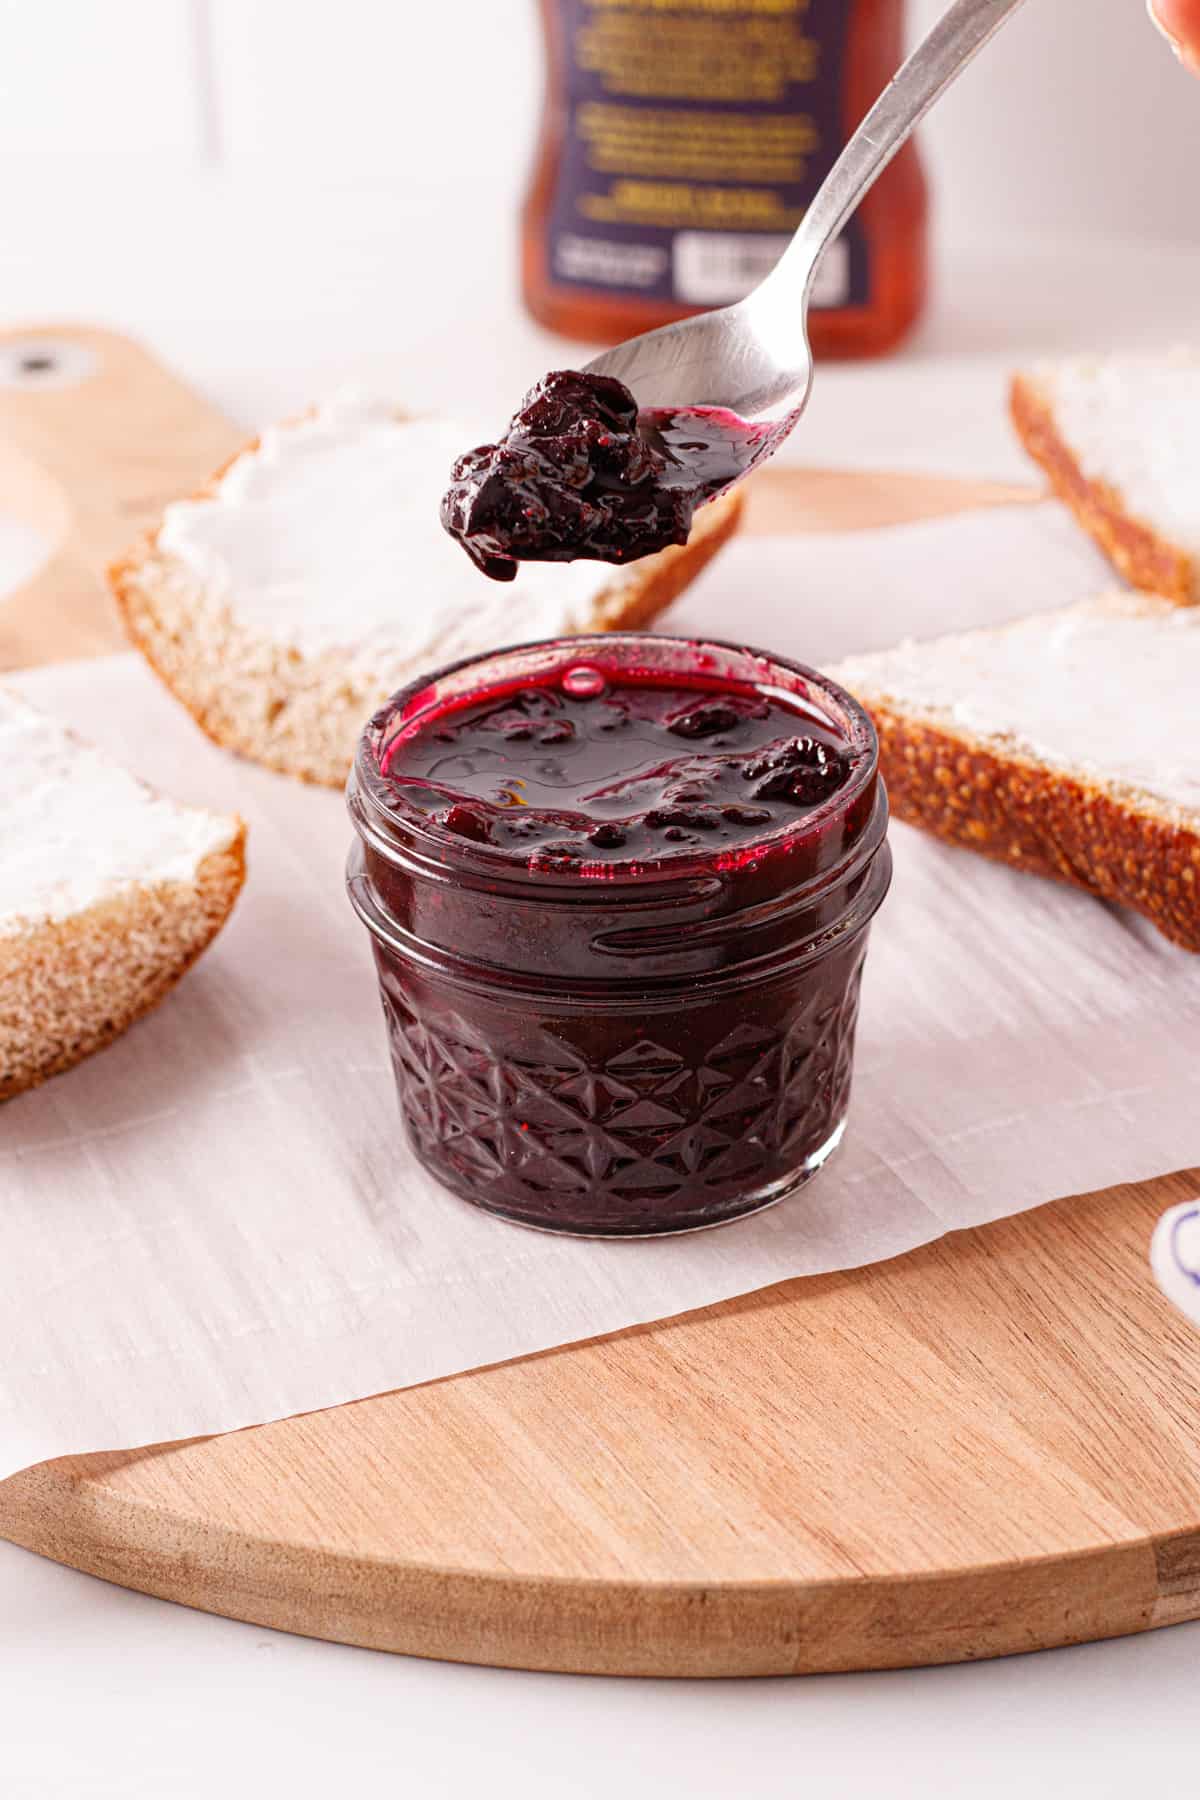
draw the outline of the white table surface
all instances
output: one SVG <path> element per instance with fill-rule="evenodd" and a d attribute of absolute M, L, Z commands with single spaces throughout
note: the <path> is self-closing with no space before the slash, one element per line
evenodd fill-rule
<path fill-rule="evenodd" d="M 828 1800 L 940 1800 L 1085 1796 L 1090 1800 L 1165 1800 L 1196 1795 L 1198 1623 L 1127 1640 L 977 1665 L 898 1673 L 742 1682 L 642 1682 L 530 1674 L 430 1663 L 295 1639 L 154 1602 L 0 1546 L 0 1791 L 9 1800 L 104 1796 L 113 1800 L 191 1800 L 195 1797 L 393 1795 L 427 1800 L 740 1800 L 751 1793 Z"/>
<path fill-rule="evenodd" d="M 395 1793 L 556 1800 L 621 1793 L 623 1800 L 775 1791 L 816 1797 L 990 1795 L 1170 1796 L 1196 1793 L 1200 1624 L 1107 1644 L 971 1667 L 795 1681 L 701 1684 L 538 1676 L 425 1663 L 294 1639 L 130 1595 L 0 1544 L 0 1794 L 7 1800 L 101 1795 L 144 1800 L 206 1795 Z M 250 422 L 293 409 L 347 377 L 426 406 L 478 393 L 497 418 L 543 367 L 579 356 L 531 328 L 512 305 L 512 250 L 504 218 L 468 262 L 436 196 L 404 193 L 407 239 L 396 230 L 398 196 L 384 184 L 311 180 L 286 187 L 266 167 L 165 177 L 161 171 L 83 171 L 73 162 L 32 189 L 9 188 L 0 258 L 0 323 L 92 318 L 136 332 L 233 414 Z M 1041 245 L 969 248 L 942 258 L 935 308 L 912 348 L 886 365 L 826 369 L 791 459 L 821 464 L 1029 478 L 1002 416 L 1004 374 L 1017 360 L 1079 348 L 1171 341 L 1194 334 L 1200 296 L 1200 253 L 1141 245 Z M 414 292 L 411 231 L 424 247 Z"/>

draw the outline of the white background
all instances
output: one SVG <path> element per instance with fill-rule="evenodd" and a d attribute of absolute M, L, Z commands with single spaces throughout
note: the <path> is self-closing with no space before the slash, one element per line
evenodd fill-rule
<path fill-rule="evenodd" d="M 250 421 L 296 407 L 346 373 L 385 382 L 414 403 L 438 403 L 457 385 L 486 390 L 501 407 L 553 354 L 513 304 L 513 210 L 527 164 L 540 80 L 531 0 L 0 0 L 0 326 L 78 316 L 135 329 L 235 414 Z M 0 1545 L 0 1792 L 5 1799 L 396 1792 L 418 1796 L 721 1796 L 756 1791 L 835 1797 L 1194 1794 L 1198 1627 L 974 1668 L 740 1685 L 625 1683 L 440 1667 L 285 1638 L 132 1597 Z M 906 356 L 879 368 L 824 371 L 795 455 L 815 460 L 1021 475 L 1002 417 L 1003 378 L 1013 361 L 1041 350 L 1185 336 L 1200 312 L 1200 95 L 1146 24 L 1141 0 L 1032 0 L 926 128 L 939 200 L 938 300 Z M 940 0 L 913 0 L 913 24 L 929 23 Z"/>
<path fill-rule="evenodd" d="M 551 1676 L 435 1664 L 295 1639 L 173 1608 L 64 1571 L 0 1543 L 0 1790 L 11 1800 L 394 1800 L 954 1800 L 1195 1800 L 1196 1675 L 1200 1625 L 983 1665 L 881 1674 L 708 1683 Z"/>
<path fill-rule="evenodd" d="M 516 190 L 526 166 L 541 81 L 534 0 L 28 0 L 0 0 L 0 157 L 21 159 L 4 170 L 4 187 L 21 177 L 36 189 L 43 173 L 27 154 L 90 158 L 106 153 L 149 161 L 173 174 L 188 166 L 236 167 L 252 157 L 283 158 L 296 185 L 349 171 L 402 193 L 412 175 L 435 176 L 446 200 L 470 212 L 474 182 L 491 198 L 498 178 Z M 1200 155 L 1200 122 L 1183 78 L 1145 24 L 1143 0 L 1030 0 L 925 130 L 947 239 L 956 242 L 1018 231 L 1200 242 L 1200 204 L 1194 175 Z M 926 29 L 942 9 L 942 0 L 909 0 L 911 33 Z M 119 184 L 127 173 L 112 167 L 105 178 Z"/>
<path fill-rule="evenodd" d="M 516 303 L 516 211 L 538 116 L 541 73 L 534 0 L 0 0 L 0 317 L 11 323 L 82 315 L 140 333 L 248 425 L 297 409 L 345 378 L 389 390 L 414 408 L 486 403 L 498 413 L 564 351 L 524 320 Z M 1200 310 L 1200 115 L 1196 87 L 1146 20 L 1144 0 L 1029 0 L 924 127 L 936 203 L 934 303 L 905 354 L 880 367 L 829 369 L 790 456 L 815 463 L 914 467 L 1019 480 L 1028 472 L 1003 421 L 1003 386 L 1012 361 L 1050 351 L 1187 336 Z M 954 356 L 957 380 L 929 406 L 927 362 Z M 910 0 L 913 29 L 930 24 L 941 0 Z"/>

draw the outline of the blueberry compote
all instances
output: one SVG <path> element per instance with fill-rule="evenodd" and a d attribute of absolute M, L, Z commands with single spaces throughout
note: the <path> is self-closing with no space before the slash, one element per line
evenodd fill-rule
<path fill-rule="evenodd" d="M 557 867 L 604 875 L 614 863 L 643 863 L 698 850 L 723 863 L 831 797 L 846 779 L 849 764 L 844 746 L 829 727 L 781 696 L 707 685 L 702 675 L 632 674 L 612 681 L 601 666 L 578 662 L 538 682 L 493 692 L 403 729 L 390 744 L 383 769 L 400 799 L 443 830 L 527 860 L 532 867 Z"/>
<path fill-rule="evenodd" d="M 655 637 L 613 636 L 528 646 L 454 666 L 405 690 L 375 716 L 361 742 L 349 799 L 360 841 L 351 862 L 350 895 L 372 935 L 403 1116 L 418 1157 L 447 1186 L 491 1212 L 564 1232 L 639 1236 L 719 1223 L 780 1199 L 806 1181 L 837 1143 L 846 1117 L 857 997 L 868 925 L 887 888 L 886 806 L 871 723 L 852 698 L 808 669 L 734 646 Z"/>
<path fill-rule="evenodd" d="M 583 558 L 626 564 L 673 544 L 687 543 L 695 508 L 737 481 L 767 449 L 769 432 L 720 407 L 640 410 L 631 391 L 617 380 L 584 372 L 551 372 L 527 395 L 500 442 L 475 448 L 456 460 L 441 510 L 442 522 L 486 575 L 501 580 L 513 580 L 519 561 L 568 561 Z"/>

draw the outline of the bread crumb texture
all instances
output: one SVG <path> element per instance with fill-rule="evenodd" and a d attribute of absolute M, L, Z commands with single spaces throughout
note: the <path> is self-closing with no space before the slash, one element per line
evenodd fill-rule
<path fill-rule="evenodd" d="M 69 919 L 43 921 L 0 941 L 0 1101 L 61 1072 L 105 1046 L 156 1005 L 185 974 L 225 923 L 244 881 L 244 827 L 230 847 L 208 855 L 193 880 L 140 884 L 108 897 Z"/>
<path fill-rule="evenodd" d="M 1162 356 L 1067 361 L 1016 374 L 1010 390 L 1010 414 L 1023 446 L 1044 471 L 1051 487 L 1122 575 L 1136 588 L 1187 606 L 1200 601 L 1200 489 L 1194 474 L 1200 459 L 1200 356 L 1177 350 Z"/>
<path fill-rule="evenodd" d="M 1171 940 L 1192 951 L 1200 951 L 1200 832 L 1146 803 L 1112 794 L 1099 785 L 1052 770 L 1014 750 L 995 750 L 952 731 L 891 710 L 886 700 L 864 696 L 879 733 L 882 767 L 894 815 L 945 840 L 1030 873 L 1049 876 L 1141 913 Z"/>
<path fill-rule="evenodd" d="M 266 630 L 260 613 L 238 601 L 236 565 L 222 566 L 219 579 L 164 546 L 160 530 L 145 538 L 110 570 L 111 585 L 129 637 L 213 742 L 266 766 L 309 782 L 339 787 L 346 779 L 364 722 L 394 693 L 432 664 L 412 658 L 412 619 L 392 644 L 377 621 L 364 640 L 338 645 L 316 642 L 305 629 L 310 603 L 303 568 L 292 571 L 293 630 L 286 629 L 286 606 Z M 594 583 L 585 601 L 564 612 L 575 632 L 639 629 L 649 625 L 695 577 L 738 526 L 742 499 L 735 491 L 699 510 L 687 546 L 673 547 L 620 571 L 593 564 Z M 194 498 L 217 503 L 236 476 L 228 504 L 238 504 L 257 441 Z M 491 627 L 474 641 L 468 611 L 453 640 L 455 655 L 483 653 L 507 640 Z M 415 579 L 403 605 L 421 608 L 420 581 Z M 398 572 L 389 566 L 377 579 L 395 582 Z M 463 562 L 464 579 L 483 580 Z M 347 626 L 353 631 L 354 607 L 347 607 Z"/>
<path fill-rule="evenodd" d="M 159 1001 L 205 949 L 228 916 L 245 878 L 245 827 L 239 819 L 176 805 L 15 694 L 0 694 L 0 962 L 0 1100 L 8 1099 L 105 1045 Z"/>
<path fill-rule="evenodd" d="M 880 736 L 881 766 L 895 815 L 946 840 L 1028 872 L 1050 876 L 1142 913 L 1174 942 L 1200 951 L 1200 769 L 1195 762 L 1195 693 L 1200 677 L 1200 615 L 1154 597 L 1122 591 L 1053 612 L 849 659 L 830 672 L 868 707 Z"/>

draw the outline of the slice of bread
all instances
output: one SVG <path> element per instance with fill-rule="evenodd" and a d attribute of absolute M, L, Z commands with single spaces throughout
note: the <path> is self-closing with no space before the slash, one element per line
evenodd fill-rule
<path fill-rule="evenodd" d="M 234 904 L 244 879 L 244 827 L 240 820 L 180 806 L 159 795 L 14 694 L 0 689 L 0 1101 L 57 1074 L 108 1043 L 162 999 L 216 935 Z"/>
<path fill-rule="evenodd" d="M 1179 349 L 1167 353 L 1065 361 L 1040 365 L 1013 378 L 1010 399 L 1013 421 L 1024 446 L 1045 471 L 1052 487 L 1123 575 L 1136 587 L 1184 605 L 1200 603 L 1200 352 Z"/>
<path fill-rule="evenodd" d="M 698 512 L 690 540 L 622 569 L 594 563 L 524 565 L 512 584 L 488 583 L 441 528 L 437 508 L 454 458 L 482 437 L 451 421 L 401 418 L 390 408 L 342 401 L 266 432 L 220 472 L 200 495 L 169 507 L 160 526 L 111 570 L 112 585 L 129 634 L 170 688 L 214 741 L 273 769 L 314 782 L 338 786 L 345 780 L 364 721 L 389 695 L 428 668 L 510 643 L 585 631 L 643 628 L 684 589 L 737 527 L 742 499 L 734 492 Z"/>
<path fill-rule="evenodd" d="M 829 672 L 867 705 L 879 732 L 882 768 L 897 817 L 1019 869 L 1060 879 L 1142 913 L 1173 941 L 1200 952 L 1200 742 L 1196 723 L 1200 678 L 1200 614 L 1148 596 L 1118 593 L 994 629 L 979 630 L 849 659 Z"/>

